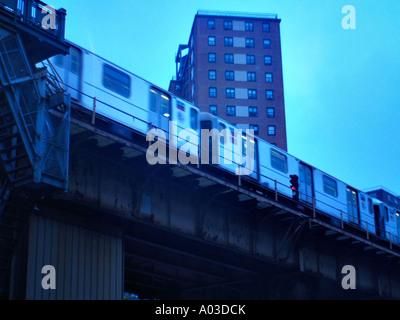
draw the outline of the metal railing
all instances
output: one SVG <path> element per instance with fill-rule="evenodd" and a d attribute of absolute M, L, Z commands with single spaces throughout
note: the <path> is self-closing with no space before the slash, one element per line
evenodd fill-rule
<path fill-rule="evenodd" d="M 312 210 L 312 215 L 313 219 L 317 219 L 322 216 L 326 218 L 336 219 L 340 224 L 340 229 L 344 230 L 352 228 L 357 229 L 363 233 L 364 233 L 366 240 L 371 240 L 371 235 L 375 236 L 376 239 L 381 239 L 388 242 L 390 249 L 393 249 L 393 244 L 400 248 L 400 239 L 399 235 L 378 226 L 360 218 L 356 218 L 340 209 L 318 199 L 313 194 L 311 203 L 304 201 L 298 201 L 298 203 Z M 279 192 L 277 186 L 280 185 L 284 188 L 290 189 L 290 187 L 277 181 L 264 176 L 264 177 L 273 181 L 274 199 L 277 203 L 280 196 L 288 199 L 292 198 Z M 323 211 L 319 208 L 321 205 L 337 211 L 337 217 L 331 213 Z M 299 191 L 298 192 L 299 194 L 307 197 L 312 197 Z M 348 204 L 340 203 L 344 206 Z M 365 228 L 361 227 L 365 224 Z M 383 234 L 386 236 L 381 236 Z"/>
<path fill-rule="evenodd" d="M 21 22 L 44 32 L 56 38 L 56 39 L 64 42 L 66 10 L 62 8 L 58 10 L 41 1 L 35 0 L 0 0 L 0 12 L 11 17 L 17 22 Z M 48 23 L 51 16 L 50 23 Z"/>
<path fill-rule="evenodd" d="M 400 248 L 400 237 L 392 232 L 385 230 L 383 230 L 377 226 L 357 217 L 355 222 L 350 220 L 355 218 L 336 206 L 317 199 L 314 194 L 312 196 L 299 191 L 299 196 L 303 195 L 306 199 L 310 197 L 311 201 L 297 201 L 295 202 L 311 210 L 311 216 L 315 221 L 323 217 L 326 219 L 336 219 L 342 230 L 353 228 L 358 230 L 365 235 L 365 239 L 371 241 L 371 236 L 375 236 L 376 239 L 380 239 L 388 242 L 390 249 L 393 249 L 393 244 Z M 287 200 L 294 201 L 290 195 L 292 190 L 289 186 L 267 176 L 259 173 L 259 178 L 269 181 L 268 186 L 259 182 L 260 181 L 250 180 L 253 184 L 258 186 L 261 190 L 273 192 L 272 200 L 279 202 L 280 198 L 284 198 Z M 100 103 L 103 107 L 110 108 L 113 112 L 117 112 L 148 125 L 149 130 L 156 127 L 150 123 L 116 107 L 106 102 L 82 92 L 70 86 L 66 85 L 69 89 L 77 91 L 81 94 L 93 100 L 93 105 L 92 124 L 94 124 L 95 112 L 95 105 Z M 332 212 L 337 211 L 336 217 L 334 214 L 322 211 L 321 206 L 328 208 Z M 241 187 L 244 178 L 240 175 L 238 175 L 237 185 Z M 347 204 L 346 204 L 336 200 L 338 206 L 347 207 Z M 141 110 L 145 110 L 145 108 L 133 104 L 131 105 Z M 381 230 L 386 237 L 379 236 Z M 286 189 L 289 191 L 285 194 L 281 190 Z M 201 164 L 199 160 L 197 164 Z M 335 226 L 332 222 L 331 226 Z M 361 227 L 365 224 L 365 228 Z M 201 154 L 199 151 L 199 158 Z"/>
<path fill-rule="evenodd" d="M 46 62 L 42 61 L 42 66 L 46 68 L 47 70 L 47 87 L 49 91 L 49 94 L 54 94 L 60 92 L 65 92 L 65 86 L 64 81 L 53 64 L 50 59 L 47 59 Z"/>

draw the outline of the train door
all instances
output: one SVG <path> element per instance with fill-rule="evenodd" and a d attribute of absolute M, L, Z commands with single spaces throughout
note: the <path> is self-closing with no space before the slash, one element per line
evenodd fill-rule
<path fill-rule="evenodd" d="M 207 154 L 208 160 L 208 164 L 212 164 L 212 142 L 212 138 L 213 137 L 209 136 L 208 144 L 204 142 L 205 143 L 201 143 L 201 150 L 200 157 L 203 153 L 203 150 L 207 144 L 208 147 L 208 156 Z M 210 120 L 204 120 L 200 122 L 200 127 L 201 129 L 212 130 L 212 121 Z M 207 159 L 202 159 L 201 163 L 207 163 L 206 160 Z"/>
<path fill-rule="evenodd" d="M 313 195 L 313 185 L 312 168 L 304 163 L 300 163 L 299 166 L 299 199 L 305 201 L 309 203 L 312 203 Z"/>
<path fill-rule="evenodd" d="M 218 158 L 219 156 L 219 164 L 223 165 L 232 162 L 232 153 L 226 153 L 226 151 L 225 144 L 230 142 L 228 141 L 231 140 L 231 136 L 227 134 L 226 129 L 226 125 L 221 122 L 218 122 L 218 129 L 220 134 L 219 151 Z M 221 134 L 225 132 L 225 135 Z M 212 151 L 212 146 L 211 149 Z"/>
<path fill-rule="evenodd" d="M 169 95 L 151 86 L 150 90 L 149 117 L 149 121 L 153 126 L 161 129 L 168 133 L 169 126 L 169 122 L 171 119 L 171 99 Z"/>
<path fill-rule="evenodd" d="M 347 190 L 347 207 L 348 221 L 351 222 L 358 224 L 359 222 L 359 215 L 358 196 L 357 192 L 354 188 L 347 187 L 346 192 Z"/>
<path fill-rule="evenodd" d="M 245 161 L 241 165 L 242 168 L 246 168 L 241 172 L 245 175 L 248 175 L 253 178 L 258 180 L 259 176 L 258 175 L 259 170 L 258 169 L 258 141 L 253 136 L 242 133 L 242 161 Z"/>
<path fill-rule="evenodd" d="M 374 206 L 374 214 L 375 220 L 376 234 L 379 236 L 384 237 L 385 235 L 385 219 L 383 211 L 383 206 L 377 204 L 375 205 Z"/>

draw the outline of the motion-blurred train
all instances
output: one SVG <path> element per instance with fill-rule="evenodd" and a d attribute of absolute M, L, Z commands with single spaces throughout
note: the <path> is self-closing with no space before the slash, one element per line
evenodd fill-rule
<path fill-rule="evenodd" d="M 127 127 L 145 135 L 149 132 L 149 127 L 158 128 L 168 132 L 170 121 L 176 121 L 178 130 L 191 129 L 200 134 L 200 129 L 230 129 L 235 144 L 243 142 L 243 155 L 246 151 L 245 143 L 255 143 L 254 171 L 245 179 L 250 179 L 262 188 L 273 190 L 288 198 L 293 198 L 293 190 L 289 187 L 291 176 L 296 175 L 298 179 L 298 202 L 307 207 L 313 207 L 336 220 L 363 230 L 378 237 L 400 245 L 400 211 L 379 200 L 373 198 L 367 194 L 295 157 L 258 137 L 238 137 L 234 134 L 235 126 L 211 114 L 202 112 L 194 105 L 83 48 L 69 42 L 71 48 L 68 56 L 57 55 L 51 59 L 72 98 L 82 107 L 92 111 L 96 99 L 96 112 L 119 126 Z M 226 166 L 223 161 L 213 165 L 227 173 L 235 174 L 235 164 Z"/>

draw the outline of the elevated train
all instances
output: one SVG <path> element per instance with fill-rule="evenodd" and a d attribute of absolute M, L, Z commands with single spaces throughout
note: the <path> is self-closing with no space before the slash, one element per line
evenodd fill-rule
<path fill-rule="evenodd" d="M 363 230 L 380 238 L 400 245 L 400 211 L 383 202 L 373 198 L 367 194 L 301 160 L 257 137 L 238 137 L 234 135 L 235 126 L 211 114 L 202 112 L 194 105 L 81 47 L 69 42 L 71 47 L 69 56 L 54 56 L 51 60 L 65 84 L 67 90 L 80 106 L 92 111 L 96 102 L 96 113 L 100 114 L 115 123 L 115 131 L 122 125 L 146 136 L 150 127 L 156 127 L 168 133 L 170 121 L 176 121 L 178 130 L 189 129 L 196 131 L 200 137 L 200 129 L 230 129 L 234 143 L 243 143 L 243 155 L 246 151 L 245 143 L 255 143 L 254 171 L 246 178 L 256 183 L 259 187 L 276 191 L 281 195 L 291 198 L 293 191 L 289 188 L 291 175 L 297 175 L 299 180 L 299 202 L 305 206 L 312 207 L 332 218 L 333 223 L 340 221 Z M 212 165 L 234 176 L 236 165 L 226 165 L 222 162 Z"/>

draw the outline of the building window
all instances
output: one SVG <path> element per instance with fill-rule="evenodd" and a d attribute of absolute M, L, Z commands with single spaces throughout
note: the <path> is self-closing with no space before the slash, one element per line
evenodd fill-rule
<path fill-rule="evenodd" d="M 327 176 L 323 175 L 323 188 L 324 192 L 332 196 L 337 197 L 338 195 L 337 187 L 337 183 L 334 179 L 330 178 Z"/>
<path fill-rule="evenodd" d="M 265 73 L 265 82 L 267 83 L 271 83 L 273 82 L 273 78 L 272 73 Z"/>
<path fill-rule="evenodd" d="M 216 44 L 216 38 L 213 36 L 209 36 L 208 39 L 208 45 L 211 46 L 215 46 Z"/>
<path fill-rule="evenodd" d="M 234 71 L 225 71 L 225 80 L 230 81 L 234 81 Z"/>
<path fill-rule="evenodd" d="M 213 115 L 217 116 L 217 106 L 215 105 L 210 105 L 209 110 L 209 112 Z"/>
<path fill-rule="evenodd" d="M 275 118 L 275 108 L 273 107 L 267 107 L 267 117 L 270 118 Z"/>
<path fill-rule="evenodd" d="M 284 173 L 286 173 L 288 172 L 288 168 L 287 157 L 283 154 L 273 149 L 272 148 L 270 152 L 271 160 L 271 165 L 273 168 L 278 170 Z"/>
<path fill-rule="evenodd" d="M 253 55 L 246 55 L 246 64 L 251 65 L 255 64 L 255 56 Z"/>
<path fill-rule="evenodd" d="M 270 23 L 263 23 L 262 26 L 262 31 L 265 32 L 270 32 Z"/>
<path fill-rule="evenodd" d="M 245 22 L 245 30 L 248 31 L 254 31 L 254 23 L 252 22 Z"/>
<path fill-rule="evenodd" d="M 267 48 L 267 49 L 271 48 L 271 41 L 268 39 L 264 39 L 263 42 L 263 48 Z"/>
<path fill-rule="evenodd" d="M 180 84 L 176 84 L 175 87 L 175 91 L 181 91 L 181 85 Z"/>
<path fill-rule="evenodd" d="M 264 61 L 265 65 L 271 65 L 272 63 L 272 57 L 270 56 L 264 56 Z"/>
<path fill-rule="evenodd" d="M 232 21 L 224 21 L 224 30 L 232 30 Z"/>
<path fill-rule="evenodd" d="M 249 107 L 248 110 L 248 116 L 251 117 L 258 117 L 258 108 L 256 107 Z"/>
<path fill-rule="evenodd" d="M 247 81 L 251 82 L 255 82 L 256 80 L 256 73 L 254 72 L 247 72 Z"/>
<path fill-rule="evenodd" d="M 252 38 L 246 38 L 245 42 L 245 46 L 248 48 L 254 48 L 254 39 Z"/>
<path fill-rule="evenodd" d="M 266 99 L 269 100 L 274 100 L 274 91 L 272 90 L 266 90 Z"/>
<path fill-rule="evenodd" d="M 256 89 L 248 89 L 248 99 L 257 99 L 257 93 Z"/>
<path fill-rule="evenodd" d="M 228 47 L 232 47 L 233 45 L 233 38 L 231 37 L 225 37 L 224 40 L 224 45 Z"/>
<path fill-rule="evenodd" d="M 227 20 L 225 21 L 224 22 L 224 30 L 232 30 L 232 21 L 228 20 L 230 21 Z"/>
<path fill-rule="evenodd" d="M 274 125 L 269 125 L 268 128 L 268 135 L 271 136 L 275 136 L 276 134 L 276 126 Z"/>
<path fill-rule="evenodd" d="M 209 70 L 209 80 L 216 80 L 216 71 L 214 70 Z"/>
<path fill-rule="evenodd" d="M 217 88 L 213 87 L 210 87 L 209 90 L 209 97 L 215 98 L 216 96 L 217 98 Z"/>
<path fill-rule="evenodd" d="M 208 56 L 208 62 L 211 63 L 215 63 L 216 61 L 216 54 L 214 53 L 209 53 Z"/>
<path fill-rule="evenodd" d="M 227 88 L 226 91 L 226 98 L 235 98 L 235 89 L 233 88 Z"/>
<path fill-rule="evenodd" d="M 215 29 L 215 20 L 208 20 L 208 29 Z"/>
<path fill-rule="evenodd" d="M 229 64 L 233 64 L 234 62 L 234 55 L 232 54 L 225 54 L 225 63 Z"/>
<path fill-rule="evenodd" d="M 226 115 L 229 116 L 236 116 L 236 107 L 234 106 L 227 106 L 226 111 Z"/>
<path fill-rule="evenodd" d="M 259 126 L 254 124 L 250 124 L 249 127 L 249 129 L 253 129 L 254 131 L 254 135 L 258 135 L 259 133 Z"/>
<path fill-rule="evenodd" d="M 130 76 L 107 64 L 104 64 L 103 71 L 103 83 L 104 87 L 126 98 L 128 98 L 130 95 L 131 80 Z"/>

